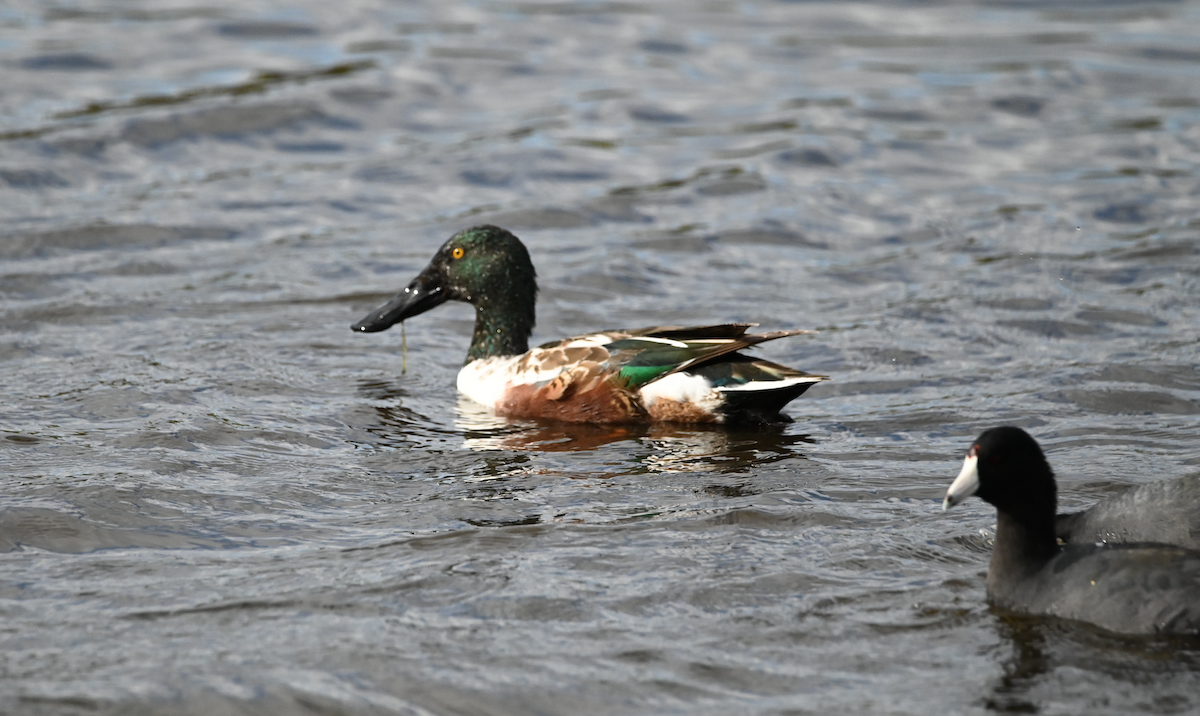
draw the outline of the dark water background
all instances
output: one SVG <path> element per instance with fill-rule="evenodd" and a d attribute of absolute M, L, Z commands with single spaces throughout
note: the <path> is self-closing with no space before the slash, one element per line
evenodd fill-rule
<path fill-rule="evenodd" d="M 435 2 L 14 1 L 0 6 L 0 467 L 0 712 L 18 714 L 532 714 L 1200 713 L 1200 647 L 1118 639 L 1074 624 L 1002 618 L 983 604 L 992 512 L 978 500 L 945 514 L 938 502 L 979 429 L 1016 422 L 1041 440 L 1059 474 L 1063 506 L 1080 507 L 1115 489 L 1200 470 L 1200 2 L 1171 3 Z M 607 327 L 735 321 L 822 332 L 763 346 L 761 355 L 834 378 L 791 404 L 794 423 L 776 430 L 620 429 L 503 423 L 458 400 L 453 381 L 469 340 L 471 309 L 448 306 L 408 324 L 406 374 L 399 331 L 353 336 L 348 325 L 412 276 L 451 232 L 485 220 L 515 230 L 529 245 L 543 282 L 536 341 Z"/>

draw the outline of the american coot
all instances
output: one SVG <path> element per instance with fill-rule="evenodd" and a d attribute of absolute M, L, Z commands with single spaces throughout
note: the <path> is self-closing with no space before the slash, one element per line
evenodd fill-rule
<path fill-rule="evenodd" d="M 1158 542 L 1200 550 L 1200 474 L 1194 474 L 1172 479 L 1160 480 L 1129 489 L 1101 501 L 1085 511 L 1058 515 L 1056 519 L 1056 533 L 1059 539 L 1069 543 L 1107 542 Z"/>
<path fill-rule="evenodd" d="M 983 432 L 969 450 L 962 469 L 945 496 L 944 510 L 975 494 L 998 509 L 994 547 L 987 578 L 988 599 L 994 606 L 1020 613 L 1061 617 L 1089 622 L 1117 633 L 1136 634 L 1200 635 L 1200 552 L 1176 546 L 1152 543 L 1058 545 L 1055 535 L 1056 483 L 1038 443 L 1018 427 L 999 427 Z"/>
<path fill-rule="evenodd" d="M 477 309 L 473 339 L 456 383 L 461 393 L 505 416 L 592 423 L 661 422 L 705 423 L 786 421 L 781 409 L 824 377 L 744 355 L 740 351 L 766 341 L 809 332 L 794 330 L 748 335 L 749 323 L 691 327 L 658 327 L 597 332 L 528 349 L 528 340 L 534 326 L 537 291 L 536 273 L 524 244 L 508 230 L 486 224 L 459 232 L 440 248 L 426 268 L 402 291 L 351 327 L 358 332 L 378 332 L 450 300 L 469 302 Z"/>

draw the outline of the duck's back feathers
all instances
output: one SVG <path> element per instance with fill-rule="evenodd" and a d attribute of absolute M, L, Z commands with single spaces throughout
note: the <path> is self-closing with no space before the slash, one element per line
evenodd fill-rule
<path fill-rule="evenodd" d="M 489 359 L 468 364 L 460 374 L 459 387 L 468 396 L 512 417 L 537 417 L 571 421 L 621 422 L 650 420 L 684 422 L 768 421 L 782 419 L 778 411 L 813 384 L 827 379 L 738 353 L 756 344 L 807 331 L 783 331 L 747 335 L 748 323 L 692 327 L 661 327 L 606 331 L 547 343 L 516 357 Z"/>
<path fill-rule="evenodd" d="M 608 332 L 615 339 L 606 346 L 621 364 L 620 375 L 632 390 L 676 372 L 688 372 L 701 374 L 701 368 L 707 365 L 724 363 L 720 359 L 760 343 L 788 336 L 809 333 L 809 331 L 779 331 L 761 334 L 745 334 L 753 324 L 723 324 L 712 326 L 690 327 L 657 327 L 625 332 Z M 750 378 L 748 372 L 743 380 L 731 373 L 724 378 L 728 385 L 740 385 L 755 379 L 773 381 L 781 379 L 761 371 L 757 378 Z"/>

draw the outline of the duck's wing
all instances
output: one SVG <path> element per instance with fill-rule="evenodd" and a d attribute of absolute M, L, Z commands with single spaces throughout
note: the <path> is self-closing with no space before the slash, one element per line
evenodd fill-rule
<path fill-rule="evenodd" d="M 721 412 L 751 420 L 773 421 L 785 404 L 827 377 L 808 373 L 738 353 L 742 350 L 766 341 L 810 332 L 796 330 L 747 335 L 748 324 L 725 324 L 714 326 L 686 327 L 655 327 L 631 330 L 603 331 L 544 344 L 516 358 L 507 377 L 511 385 L 535 391 L 538 402 L 556 403 L 587 394 L 589 403 L 613 403 L 615 413 L 631 418 L 644 410 L 635 396 L 645 388 L 668 376 L 682 373 L 706 381 L 709 389 L 723 394 Z M 657 397 L 688 403 L 697 384 L 685 381 L 683 395 L 672 397 L 682 386 L 674 386 Z"/>
<path fill-rule="evenodd" d="M 633 329 L 607 330 L 546 343 L 530 351 L 522 358 L 519 372 L 544 381 L 583 364 L 588 364 L 587 375 L 597 377 L 602 373 L 617 374 L 628 389 L 634 390 L 674 373 L 684 371 L 702 373 L 720 387 L 736 387 L 764 381 L 775 381 L 804 377 L 824 380 L 825 376 L 816 376 L 769 362 L 740 356 L 730 359 L 737 352 L 767 341 L 813 332 L 804 330 L 791 330 L 752 334 L 746 332 L 756 324 L 718 324 L 707 326 L 658 326 Z"/>
<path fill-rule="evenodd" d="M 678 341 L 715 339 L 722 338 L 736 339 L 744 336 L 747 330 L 758 325 L 753 323 L 732 323 L 706 326 L 656 326 L 631 329 L 610 329 L 566 338 L 541 344 L 537 349 L 551 349 L 561 347 L 581 345 L 606 345 L 616 341 L 632 338 L 661 338 Z M 807 331 L 796 331 L 801 334 Z"/>
<path fill-rule="evenodd" d="M 662 326 L 648 327 L 623 331 L 626 335 L 636 337 L 654 337 L 678 340 L 727 338 L 734 339 L 744 336 L 747 330 L 759 325 L 755 323 L 732 323 L 715 325 L 686 327 L 674 326 Z"/>
<path fill-rule="evenodd" d="M 713 326 L 679 328 L 673 327 L 632 330 L 626 337 L 615 339 L 604 346 L 613 357 L 612 362 L 619 367 L 618 374 L 633 390 L 677 372 L 699 373 L 712 380 L 715 386 L 743 386 L 756 381 L 775 381 L 809 375 L 783 366 L 738 355 L 739 351 L 767 341 L 811 332 L 802 330 L 778 331 L 760 334 L 747 334 L 746 330 L 754 324 L 724 324 Z"/>

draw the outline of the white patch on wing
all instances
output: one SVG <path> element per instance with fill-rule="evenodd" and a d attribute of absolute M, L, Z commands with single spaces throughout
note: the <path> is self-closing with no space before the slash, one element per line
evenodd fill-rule
<path fill-rule="evenodd" d="M 561 347 L 590 346 L 601 346 L 609 344 L 614 340 L 611 335 L 600 333 L 576 337 L 563 343 Z"/>
<path fill-rule="evenodd" d="M 672 347 L 686 349 L 689 344 L 682 342 L 660 337 L 636 336 L 638 337 L 631 337 L 623 340 L 628 340 L 668 345 Z"/>
<path fill-rule="evenodd" d="M 723 401 L 709 381 L 701 376 L 681 372 L 677 372 L 654 381 L 641 388 L 639 395 L 647 409 L 660 399 L 693 404 L 707 410 L 716 410 Z"/>
<path fill-rule="evenodd" d="M 512 381 L 512 372 L 514 365 L 523 356 L 508 356 L 482 359 L 470 362 L 460 370 L 456 380 L 458 391 L 477 402 L 488 407 L 495 408 L 503 397 Z"/>
<path fill-rule="evenodd" d="M 762 390 L 773 390 L 804 383 L 814 383 L 823 381 L 825 378 L 821 376 L 800 376 L 786 379 L 763 381 L 754 381 L 744 384 L 718 387 L 713 389 L 722 392 L 750 392 Z"/>

